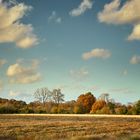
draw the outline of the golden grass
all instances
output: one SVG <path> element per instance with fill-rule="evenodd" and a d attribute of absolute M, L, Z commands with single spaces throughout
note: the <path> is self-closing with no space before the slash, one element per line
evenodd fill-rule
<path fill-rule="evenodd" d="M 134 136 L 140 134 L 140 118 L 135 116 L 131 117 L 111 116 L 104 116 L 82 115 L 32 115 L 25 115 L 21 114 L 23 115 L 0 115 L 0 140 L 5 137 L 6 138 L 7 137 L 11 139 L 32 140 L 47 140 L 64 139 L 80 140 L 84 139 L 88 140 L 93 139 L 112 139 L 112 140 L 124 138 L 130 135 L 130 139 Z"/>

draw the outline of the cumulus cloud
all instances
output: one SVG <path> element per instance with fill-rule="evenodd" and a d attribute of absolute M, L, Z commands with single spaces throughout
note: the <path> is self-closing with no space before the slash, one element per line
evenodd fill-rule
<path fill-rule="evenodd" d="M 111 52 L 109 50 L 97 48 L 95 49 L 94 49 L 89 52 L 85 52 L 82 56 L 83 59 L 86 60 L 93 58 L 99 58 L 106 59 L 110 57 L 111 56 Z"/>
<path fill-rule="evenodd" d="M 12 83 L 27 84 L 37 82 L 41 79 L 41 76 L 39 72 L 37 72 L 37 66 L 38 64 L 34 61 L 29 65 L 31 66 L 26 66 L 24 65 L 20 62 L 18 62 L 14 64 L 9 66 L 7 70 L 7 75 L 10 79 L 11 84 Z"/>
<path fill-rule="evenodd" d="M 140 64 L 140 56 L 136 55 L 135 55 L 130 59 L 130 63 L 133 64 Z"/>
<path fill-rule="evenodd" d="M 0 59 L 0 67 L 2 67 L 7 61 L 4 59 Z"/>
<path fill-rule="evenodd" d="M 0 43 L 5 43 L 9 42 L 14 43 L 18 46 L 17 47 L 23 48 L 27 48 L 32 47 L 32 46 L 37 44 L 38 42 L 38 40 L 35 34 L 33 34 L 33 28 L 31 24 L 26 25 L 22 23 L 21 22 L 20 20 L 24 17 L 28 10 L 29 11 L 33 8 L 30 6 L 28 6 L 22 3 L 14 3 L 13 5 L 12 1 L 8 1 L 10 2 L 0 2 L 0 37 Z"/>
<path fill-rule="evenodd" d="M 61 23 L 62 22 L 62 18 L 58 16 L 57 15 L 56 11 L 53 11 L 49 17 L 48 16 L 48 21 L 51 22 L 52 21 L 56 23 Z"/>
<path fill-rule="evenodd" d="M 135 25 L 133 30 L 131 34 L 129 35 L 128 40 L 140 40 L 140 24 L 136 25 Z"/>
<path fill-rule="evenodd" d="M 87 10 L 92 9 L 93 3 L 93 1 L 91 0 L 83 0 L 79 6 L 77 7 L 79 8 L 76 8 L 69 12 L 71 13 L 68 13 L 72 16 L 79 16 L 86 12 Z"/>
<path fill-rule="evenodd" d="M 111 3 L 107 4 L 104 6 L 104 10 L 98 13 L 98 18 L 100 22 L 103 22 L 109 24 L 113 24 L 117 25 L 122 24 L 131 24 L 135 27 L 134 28 L 132 32 L 128 37 L 128 40 L 140 40 L 140 9 L 140 1 L 138 0 L 129 0 L 124 3 L 125 4 L 121 6 L 121 0 L 113 0 Z"/>
<path fill-rule="evenodd" d="M 87 77 L 89 75 L 89 71 L 85 68 L 79 68 L 81 69 L 74 70 L 70 70 L 70 75 L 75 79 L 80 80 Z"/>

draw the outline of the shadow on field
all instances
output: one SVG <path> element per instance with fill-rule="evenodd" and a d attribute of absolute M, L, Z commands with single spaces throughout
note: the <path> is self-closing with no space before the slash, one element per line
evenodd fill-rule
<path fill-rule="evenodd" d="M 140 140 L 140 136 L 134 135 L 132 136 L 127 136 L 129 137 L 125 136 L 113 137 L 91 137 L 93 136 L 85 137 L 76 137 L 69 140 Z"/>
<path fill-rule="evenodd" d="M 0 137 L 0 140 L 16 140 L 16 138 L 12 137 Z"/>
<path fill-rule="evenodd" d="M 17 137 L 19 138 L 7 137 L 0 137 L 0 140 L 140 140 L 140 136 L 134 135 L 132 136 L 127 136 L 129 137 L 124 136 L 120 137 L 99 137 L 91 136 L 79 137 L 75 137 L 68 139 L 70 138 L 57 138 L 59 139 L 55 138 L 39 137 L 19 137 L 21 138 Z"/>

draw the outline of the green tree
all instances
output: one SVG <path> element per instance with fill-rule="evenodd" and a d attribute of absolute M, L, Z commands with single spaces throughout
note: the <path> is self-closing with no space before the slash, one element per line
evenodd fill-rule
<path fill-rule="evenodd" d="M 108 106 L 110 111 L 111 111 L 111 114 L 114 114 L 115 112 L 115 103 L 109 102 L 108 101 L 107 106 Z"/>
<path fill-rule="evenodd" d="M 140 114 L 140 100 L 138 100 L 135 106 L 136 112 L 139 116 Z"/>
<path fill-rule="evenodd" d="M 118 114 L 127 114 L 127 107 L 124 105 L 122 105 L 115 108 L 115 113 Z"/>

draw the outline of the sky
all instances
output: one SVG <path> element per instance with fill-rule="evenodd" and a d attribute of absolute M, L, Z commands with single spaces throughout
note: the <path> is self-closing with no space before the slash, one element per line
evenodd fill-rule
<path fill-rule="evenodd" d="M 35 100 L 33 94 L 39 88 L 46 87 L 51 90 L 59 87 L 65 96 L 65 101 L 72 100 L 76 100 L 79 95 L 90 91 L 98 98 L 103 93 L 109 93 L 110 97 L 121 103 L 135 102 L 140 99 L 140 19 L 140 5 L 139 0 L 58 0 L 60 1 L 52 0 L 0 0 L 0 97 L 3 98 L 23 100 L 27 102 L 33 101 Z"/>

